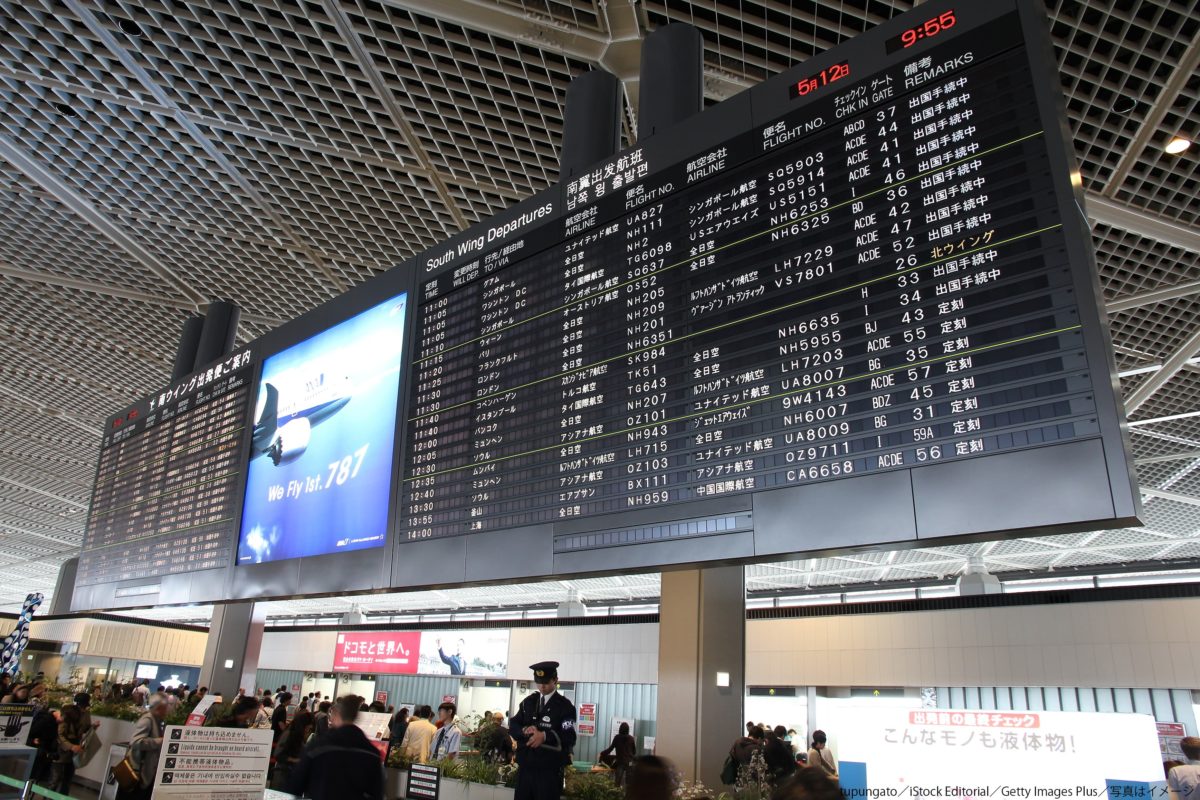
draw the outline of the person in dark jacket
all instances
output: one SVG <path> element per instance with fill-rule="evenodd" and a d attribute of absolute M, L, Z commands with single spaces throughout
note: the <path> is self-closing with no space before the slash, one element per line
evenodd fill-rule
<path fill-rule="evenodd" d="M 763 749 L 765 734 L 763 728 L 759 726 L 754 726 L 749 730 L 749 735 L 736 740 L 731 748 L 730 753 L 739 766 L 749 766 L 754 752 Z"/>
<path fill-rule="evenodd" d="M 286 785 L 288 776 L 300 758 L 303 748 L 314 728 L 314 717 L 308 710 L 304 709 L 297 712 L 285 731 L 274 750 L 275 768 L 272 780 L 272 788 L 281 789 Z"/>
<path fill-rule="evenodd" d="M 273 733 L 273 744 L 277 744 L 280 738 L 287 727 L 291 716 L 294 716 L 294 710 L 289 713 L 289 706 L 293 697 L 290 692 L 284 691 L 279 697 L 276 707 L 272 713 L 271 718 L 271 725 Z"/>
<path fill-rule="evenodd" d="M 85 728 L 81 709 L 72 703 L 64 706 L 61 712 L 61 719 L 58 726 L 58 754 L 53 767 L 52 789 L 62 794 L 69 794 L 75 771 L 75 757 L 83 752 L 84 737 L 90 727 Z"/>
<path fill-rule="evenodd" d="M 520 766 L 513 800 L 560 800 L 563 787 L 563 768 L 572 763 L 572 754 L 576 739 L 576 710 L 572 702 L 557 691 L 559 662 L 547 661 L 531 665 L 538 690 L 521 701 L 517 711 L 510 719 L 510 733 L 517 743 L 516 760 Z"/>
<path fill-rule="evenodd" d="M 457 642 L 457 647 L 454 655 L 447 655 L 443 649 L 442 644 L 440 639 L 436 640 L 439 656 L 442 662 L 450 668 L 450 674 L 456 676 L 461 676 L 466 674 L 466 660 L 462 653 L 465 640 L 460 638 Z"/>
<path fill-rule="evenodd" d="M 228 728 L 249 728 L 257 716 L 260 708 L 260 702 L 256 697 L 248 696 L 241 696 L 227 712 L 217 716 L 211 724 L 211 727 Z"/>
<path fill-rule="evenodd" d="M 321 701 L 318 707 L 318 710 L 314 716 L 315 734 L 316 739 L 322 739 L 328 732 L 330 728 L 330 713 L 333 705 L 331 701 Z"/>
<path fill-rule="evenodd" d="M 409 722 L 409 708 L 402 708 L 394 715 L 389 724 L 389 743 L 391 748 L 399 747 L 403 741 Z"/>
<path fill-rule="evenodd" d="M 788 778 L 797 769 L 793 751 L 790 744 L 785 739 L 787 732 L 783 726 L 777 726 L 767 732 L 766 744 L 762 753 L 773 784 L 777 785 Z"/>
<path fill-rule="evenodd" d="M 58 757 L 58 729 L 59 721 L 54 711 L 47 709 L 39 709 L 34 714 L 30 723 L 27 741 L 28 746 L 37 748 L 30 777 L 38 784 L 47 785 L 51 779 L 52 767 Z"/>
<path fill-rule="evenodd" d="M 384 800 L 384 774 L 380 754 L 362 730 L 355 725 L 363 699 L 353 695 L 340 698 L 333 707 L 330 717 L 330 730 L 325 736 L 306 747 L 299 761 L 291 771 L 287 785 L 288 793 L 318 800 Z"/>
<path fill-rule="evenodd" d="M 636 756 L 636 742 L 630 734 L 629 723 L 622 722 L 609 747 L 601 752 L 602 757 L 612 755 L 613 777 L 617 786 L 625 786 L 627 770 Z"/>

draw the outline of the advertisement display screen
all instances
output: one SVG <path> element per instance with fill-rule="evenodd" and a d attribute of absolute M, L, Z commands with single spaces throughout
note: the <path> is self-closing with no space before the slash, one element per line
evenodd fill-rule
<path fill-rule="evenodd" d="M 471 631 L 453 631 L 423 631 L 422 636 L 418 671 L 422 674 L 488 677 L 504 677 L 507 672 L 509 641 L 508 630 L 493 630 Z"/>
<path fill-rule="evenodd" d="M 265 360 L 260 379 L 238 552 L 238 564 L 259 563 L 383 546 L 387 537 L 396 417 L 408 295 L 402 293 Z"/>
<path fill-rule="evenodd" d="M 480 677 L 504 677 L 507 672 L 509 638 L 506 630 L 461 630 L 457 631 L 410 631 L 338 633 L 333 668 L 334 672 L 366 672 L 384 674 L 414 674 Z"/>
<path fill-rule="evenodd" d="M 176 689 L 184 685 L 194 688 L 199 685 L 199 678 L 200 668 L 193 666 L 170 665 L 158 663 L 138 662 L 135 668 L 135 678 L 149 680 L 151 689 L 161 686 L 167 689 Z"/>
<path fill-rule="evenodd" d="M 891 790 L 917 797 L 1112 797 L 1111 788 L 1131 787 L 1129 796 L 1149 797 L 1153 787 L 1164 782 L 1154 718 L 1142 714 L 1023 711 L 979 711 L 858 708 L 845 711 L 839 727 L 855 732 L 836 743 L 840 789 L 846 798 L 884 796 Z M 1121 758 L 1111 758 L 1113 742 L 1121 742 Z"/>

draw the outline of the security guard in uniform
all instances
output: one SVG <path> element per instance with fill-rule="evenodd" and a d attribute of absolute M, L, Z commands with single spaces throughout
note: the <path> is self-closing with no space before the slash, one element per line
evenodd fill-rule
<path fill-rule="evenodd" d="M 516 758 L 519 768 L 514 800 L 560 800 L 563 787 L 563 768 L 571 763 L 573 748 L 576 741 L 576 710 L 572 702 L 557 692 L 557 674 L 558 662 L 548 661 L 531 665 L 538 691 L 525 698 L 510 721 L 510 733 L 517 743 Z"/>

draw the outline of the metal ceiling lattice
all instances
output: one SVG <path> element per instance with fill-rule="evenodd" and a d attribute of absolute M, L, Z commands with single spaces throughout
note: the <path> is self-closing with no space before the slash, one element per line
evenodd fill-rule
<path fill-rule="evenodd" d="M 78 547 L 102 420 L 112 409 L 160 385 L 168 373 L 183 319 L 217 294 L 243 306 L 242 341 L 257 335 L 555 181 L 565 91 L 573 76 L 599 63 L 615 70 L 626 83 L 626 136 L 636 122 L 637 70 L 621 58 L 647 32 L 674 20 L 694 23 L 705 37 L 706 99 L 710 104 L 912 7 L 906 0 L 817 0 L 800 8 L 768 0 L 641 0 L 212 0 L 196 1 L 0 0 L 0 406 L 0 607 L 13 608 L 28 590 L 51 592 L 58 567 Z M 1078 568 L 1200 556 L 1200 372 L 1182 347 L 1200 348 L 1200 206 L 1196 205 L 1199 147 L 1173 157 L 1161 150 L 1168 136 L 1200 130 L 1200 18 L 1192 0 L 1046 0 L 1071 130 L 1090 202 L 1102 288 L 1110 309 L 1121 384 L 1135 421 L 1130 438 L 1147 504 L 1144 528 L 784 562 L 747 568 L 752 593 L 937 579 L 956 574 L 975 556 L 996 572 Z M 579 593 L 587 601 L 653 598 L 658 576 L 627 576 L 547 584 L 296 602 L 277 613 L 325 613 L 354 605 L 375 611 L 529 603 L 532 595 Z"/>

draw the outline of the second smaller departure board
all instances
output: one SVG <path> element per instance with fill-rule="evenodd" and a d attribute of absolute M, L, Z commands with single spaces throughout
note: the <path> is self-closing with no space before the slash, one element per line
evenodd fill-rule
<path fill-rule="evenodd" d="M 253 367 L 250 351 L 240 351 L 144 400 L 109 420 L 102 446 L 77 581 L 82 586 L 222 567 L 231 561 L 240 490 L 239 474 L 244 465 L 242 446 Z"/>

